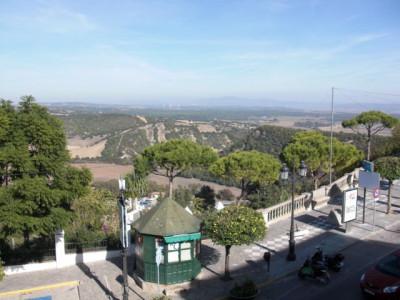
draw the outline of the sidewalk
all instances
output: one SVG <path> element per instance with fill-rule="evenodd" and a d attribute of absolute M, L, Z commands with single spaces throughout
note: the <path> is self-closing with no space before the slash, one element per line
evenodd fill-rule
<path fill-rule="evenodd" d="M 168 287 L 168 294 L 174 299 L 228 299 L 229 292 L 235 282 L 239 282 L 246 278 L 254 279 L 258 284 L 261 293 L 258 299 L 264 299 L 263 295 L 267 290 L 268 284 L 298 269 L 308 254 L 312 254 L 319 243 L 324 243 L 323 248 L 325 253 L 343 249 L 352 244 L 400 222 L 400 198 L 392 197 L 392 216 L 386 215 L 386 196 L 382 195 L 381 200 L 376 205 L 375 227 L 373 232 L 373 213 L 374 201 L 367 195 L 365 224 L 362 223 L 362 200 L 358 201 L 357 218 L 354 222 L 350 232 L 345 233 L 345 226 L 335 226 L 327 223 L 327 218 L 331 210 L 341 210 L 341 202 L 329 203 L 321 208 L 311 211 L 306 211 L 295 216 L 295 224 L 303 235 L 296 237 L 296 251 L 297 260 L 292 262 L 286 260 L 288 249 L 288 234 L 290 226 L 290 218 L 273 223 L 269 226 L 267 237 L 263 240 L 251 245 L 233 246 L 231 250 L 230 261 L 230 272 L 234 280 L 227 282 L 220 280 L 224 274 L 225 258 L 225 247 L 214 245 L 209 239 L 202 242 L 202 271 L 196 279 L 188 283 Z M 122 299 L 122 263 L 120 258 L 114 260 L 69 267 L 61 269 L 7 276 L 0 283 L 0 300 L 29 299 L 48 296 L 53 296 L 47 299 L 73 300 L 78 299 L 88 300 L 101 299 Z M 135 283 L 132 278 L 132 258 L 128 264 L 129 276 L 129 299 L 152 299 L 158 292 L 143 291 Z M 24 294 L 3 294 L 9 292 L 51 285 L 55 285 L 39 291 L 28 291 Z M 270 271 L 267 273 L 267 266 L 262 254 L 267 250 L 271 251 Z M 71 285 L 57 286 L 58 284 L 71 282 Z M 360 189 L 358 197 L 362 199 L 362 189 Z M 79 282 L 77 286 L 72 282 Z"/>

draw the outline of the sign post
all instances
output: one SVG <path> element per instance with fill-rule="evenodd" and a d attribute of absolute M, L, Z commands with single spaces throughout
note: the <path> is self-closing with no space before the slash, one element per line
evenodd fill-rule
<path fill-rule="evenodd" d="M 160 293 L 159 281 L 160 281 L 159 267 L 162 260 L 162 248 L 160 247 L 158 247 L 156 251 L 156 256 L 157 272 L 157 281 L 158 293 Z"/>
<path fill-rule="evenodd" d="M 376 202 L 379 201 L 380 192 L 380 188 L 378 187 L 376 187 L 373 192 L 374 200 L 374 207 L 373 220 L 373 224 L 372 231 L 374 232 L 375 223 L 376 207 Z"/>
<path fill-rule="evenodd" d="M 359 187 L 365 188 L 364 189 L 363 212 L 363 218 L 362 223 L 365 223 L 365 217 L 366 199 L 367 189 L 369 189 L 373 190 L 377 187 L 379 187 L 379 175 L 378 173 L 362 171 L 360 169 L 359 174 Z"/>

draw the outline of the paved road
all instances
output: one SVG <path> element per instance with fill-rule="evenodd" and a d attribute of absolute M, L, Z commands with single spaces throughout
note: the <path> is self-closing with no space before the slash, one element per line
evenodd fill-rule
<path fill-rule="evenodd" d="M 297 277 L 297 270 L 291 273 L 279 280 L 269 285 L 262 290 L 261 299 L 266 299 L 275 300 L 282 299 L 333 300 L 339 299 L 344 300 L 358 300 L 364 299 L 359 287 L 360 278 L 362 273 L 374 266 L 379 259 L 396 249 L 400 247 L 400 224 L 399 223 L 385 231 L 382 231 L 370 237 L 366 240 L 361 240 L 342 250 L 346 257 L 344 261 L 345 265 L 339 273 L 331 271 L 331 282 L 326 286 L 322 285 L 310 280 L 302 280 Z"/>

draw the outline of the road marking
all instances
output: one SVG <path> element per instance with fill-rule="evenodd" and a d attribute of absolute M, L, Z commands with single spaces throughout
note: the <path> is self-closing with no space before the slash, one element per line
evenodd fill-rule
<path fill-rule="evenodd" d="M 6 296 L 20 294 L 24 294 L 32 292 L 37 291 L 43 290 L 50 289 L 67 286 L 79 286 L 79 281 L 69 281 L 71 282 L 66 282 L 55 284 L 49 285 L 33 288 L 21 290 L 12 291 L 3 293 L 0 293 L 0 297 L 2 296 Z"/>

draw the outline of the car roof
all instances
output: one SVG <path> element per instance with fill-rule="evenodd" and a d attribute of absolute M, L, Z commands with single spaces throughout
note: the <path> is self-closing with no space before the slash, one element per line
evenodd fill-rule
<path fill-rule="evenodd" d="M 391 254 L 393 254 L 398 257 L 400 257 L 400 248 L 396 250 Z"/>

